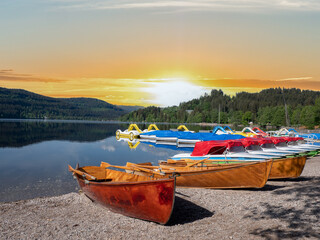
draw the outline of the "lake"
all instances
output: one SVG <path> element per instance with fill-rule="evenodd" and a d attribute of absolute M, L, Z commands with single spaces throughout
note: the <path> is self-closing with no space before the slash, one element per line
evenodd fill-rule
<path fill-rule="evenodd" d="M 101 161 L 105 161 L 116 165 L 125 165 L 127 161 L 138 163 L 145 162 L 151 162 L 156 165 L 159 160 L 165 160 L 169 157 L 182 151 L 174 147 L 171 149 L 165 146 L 142 143 L 131 144 L 131 149 L 128 143 L 122 140 L 117 141 L 115 135 L 117 129 L 126 130 L 130 124 L 87 121 L 62 121 L 54 120 L 50 121 L 32 120 L 0 120 L 0 202 L 14 201 L 39 197 L 60 195 L 79 190 L 76 182 L 67 168 L 68 164 L 75 167 L 78 162 L 80 166 L 91 165 L 99 166 Z M 178 125 L 159 125 L 159 129 L 165 129 L 176 128 Z M 193 130 L 199 130 L 200 126 L 187 126 Z M 148 127 L 140 124 L 141 130 Z"/>

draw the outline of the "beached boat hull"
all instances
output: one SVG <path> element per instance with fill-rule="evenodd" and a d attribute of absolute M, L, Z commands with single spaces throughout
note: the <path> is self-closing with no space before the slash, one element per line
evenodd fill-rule
<path fill-rule="evenodd" d="M 215 167 L 210 166 L 208 167 L 174 167 L 172 168 L 176 175 L 176 184 L 178 187 L 197 188 L 213 188 L 217 189 L 234 188 L 260 188 L 264 187 L 268 179 L 269 175 L 272 165 L 272 160 L 265 160 L 267 161 L 252 162 L 248 162 L 237 164 L 225 164 Z M 147 174 L 146 172 L 141 174 Z M 131 166 L 127 164 L 128 167 Z M 168 167 L 170 165 L 165 165 Z M 169 173 L 165 175 L 169 175 Z"/>
<path fill-rule="evenodd" d="M 277 179 L 292 178 L 296 178 L 300 176 L 304 168 L 306 161 L 307 156 L 305 155 L 303 156 L 292 156 L 279 159 L 273 159 L 273 162 L 269 177 L 269 179 Z M 232 161 L 217 161 L 219 160 L 213 161 L 207 160 L 203 162 L 208 165 L 212 164 L 214 168 L 215 163 L 216 164 L 221 164 L 221 166 L 232 163 Z M 178 166 L 182 164 L 183 164 L 183 160 L 179 164 L 179 160 L 175 163 L 179 165 L 172 164 L 176 161 L 170 159 L 167 161 L 172 161 L 170 166 Z M 233 164 L 237 164 L 237 162 L 246 162 L 244 161 L 239 161 L 235 160 L 234 159 Z M 190 163 L 191 162 L 196 162 L 194 161 L 189 159 L 185 159 Z"/>
<path fill-rule="evenodd" d="M 134 181 L 134 179 L 144 177 L 131 174 L 107 169 L 107 181 L 100 182 L 84 180 L 82 176 L 75 174 L 77 178 L 79 185 L 86 196 L 93 201 L 101 204 L 114 212 L 122 214 L 131 217 L 156 222 L 162 224 L 166 224 L 170 218 L 174 204 L 175 192 L 175 179 L 160 179 L 148 181 Z M 113 180 L 119 178 L 119 175 L 123 175 L 127 174 L 129 178 L 133 179 L 133 182 L 118 182 L 108 181 L 109 179 Z M 88 169 L 80 168 L 80 170 L 84 170 L 89 173 Z"/>
<path fill-rule="evenodd" d="M 182 187 L 210 188 L 216 188 L 220 189 L 225 188 L 260 188 L 264 187 L 268 179 L 268 178 L 272 164 L 272 160 L 268 160 L 270 161 L 257 162 L 249 164 L 244 164 L 237 167 L 219 171 L 211 172 L 202 175 L 191 175 L 183 174 L 183 172 L 179 172 L 180 176 L 177 177 L 177 186 Z"/>
<path fill-rule="evenodd" d="M 296 178 L 300 176 L 304 168 L 306 161 L 306 156 L 299 156 L 301 157 L 297 157 L 278 159 L 274 159 L 272 167 L 270 174 L 269 179 L 293 178 Z"/>

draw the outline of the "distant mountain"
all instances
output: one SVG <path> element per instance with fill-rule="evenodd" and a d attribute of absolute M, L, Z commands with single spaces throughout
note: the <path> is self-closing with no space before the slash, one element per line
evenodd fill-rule
<path fill-rule="evenodd" d="M 128 112 L 136 111 L 137 110 L 145 108 L 142 106 L 136 106 L 122 105 L 115 105 L 118 107 Z"/>
<path fill-rule="evenodd" d="M 20 89 L 14 89 L 0 88 L 0 118 L 35 118 L 39 119 L 43 118 L 56 119 L 74 119 L 97 120 L 108 120 L 117 119 L 118 117 L 130 112 L 130 108 L 116 106 L 101 100 L 90 98 L 53 98 L 44 96 Z"/>

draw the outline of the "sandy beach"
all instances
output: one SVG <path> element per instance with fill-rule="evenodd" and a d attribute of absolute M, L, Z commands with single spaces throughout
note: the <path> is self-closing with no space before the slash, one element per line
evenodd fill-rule
<path fill-rule="evenodd" d="M 320 157 L 307 160 L 302 176 L 297 179 L 278 180 L 268 181 L 266 186 L 262 189 L 254 190 L 221 190 L 199 189 L 188 189 L 176 188 L 176 201 L 174 211 L 169 223 L 165 226 L 127 217 L 111 212 L 107 209 L 93 203 L 83 195 L 75 192 L 60 196 L 27 200 L 7 203 L 0 203 L 0 239 L 320 239 Z"/>

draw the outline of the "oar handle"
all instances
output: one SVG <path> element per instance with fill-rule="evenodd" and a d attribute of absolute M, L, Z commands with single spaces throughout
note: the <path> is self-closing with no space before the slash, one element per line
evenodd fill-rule
<path fill-rule="evenodd" d="M 96 180 L 96 177 L 93 176 L 87 173 L 77 169 L 72 168 L 69 164 L 68 167 L 70 172 L 73 172 L 81 176 L 85 176 L 92 179 L 92 180 Z"/>

